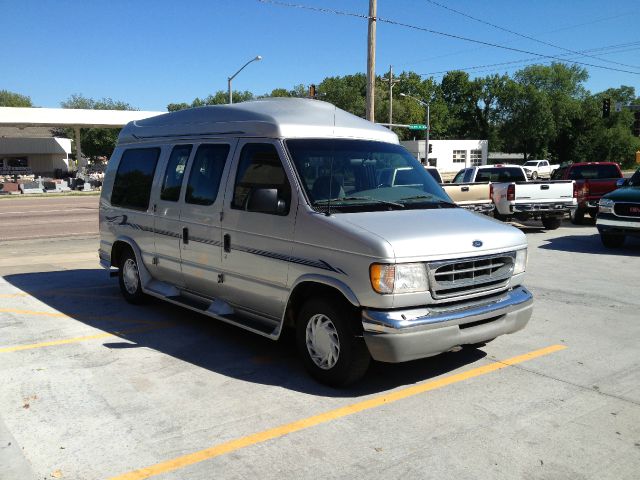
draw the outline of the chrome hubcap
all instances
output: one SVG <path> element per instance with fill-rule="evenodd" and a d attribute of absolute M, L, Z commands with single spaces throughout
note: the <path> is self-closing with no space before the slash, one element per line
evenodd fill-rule
<path fill-rule="evenodd" d="M 128 293 L 132 295 L 136 293 L 138 289 L 139 279 L 139 275 L 137 265 L 134 260 L 129 258 L 126 261 L 123 267 L 123 280 L 125 288 Z"/>
<path fill-rule="evenodd" d="M 334 367 L 338 360 L 340 351 L 340 344 L 337 330 L 331 320 L 325 314 L 317 314 L 311 317 L 307 324 L 306 333 L 306 345 L 311 358 L 318 367 L 324 370 L 328 370 Z"/>

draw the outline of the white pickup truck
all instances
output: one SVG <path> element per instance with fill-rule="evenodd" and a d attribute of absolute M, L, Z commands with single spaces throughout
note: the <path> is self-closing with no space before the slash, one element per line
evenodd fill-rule
<path fill-rule="evenodd" d="M 528 178 L 535 180 L 539 178 L 545 178 L 550 179 L 555 170 L 560 166 L 557 164 L 551 164 L 546 160 L 530 160 L 524 163 L 523 167 Z"/>
<path fill-rule="evenodd" d="M 559 227 L 564 216 L 577 206 L 573 181 L 528 181 L 523 168 L 517 165 L 489 165 L 487 166 L 471 167 L 463 170 L 456 175 L 456 180 L 466 183 L 491 182 L 491 195 L 495 206 L 494 217 L 501 220 L 507 220 L 513 217 L 522 220 L 540 218 L 545 228 L 551 230 Z"/>

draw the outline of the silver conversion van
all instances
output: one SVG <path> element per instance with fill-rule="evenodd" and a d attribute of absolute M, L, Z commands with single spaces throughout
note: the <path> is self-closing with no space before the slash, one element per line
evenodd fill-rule
<path fill-rule="evenodd" d="M 401 362 L 431 356 L 468 344 L 477 344 L 524 328 L 532 313 L 532 294 L 522 286 L 527 260 L 527 241 L 518 229 L 457 207 L 421 164 L 402 147 L 394 133 L 323 102 L 305 99 L 268 99 L 237 104 L 189 109 L 129 123 L 120 133 L 118 144 L 108 164 L 100 202 L 100 263 L 118 277 L 123 296 L 131 303 L 140 303 L 147 295 L 159 298 L 276 340 L 287 327 L 295 328 L 297 345 L 305 366 L 317 380 L 336 386 L 349 384 L 363 376 L 371 360 Z"/>

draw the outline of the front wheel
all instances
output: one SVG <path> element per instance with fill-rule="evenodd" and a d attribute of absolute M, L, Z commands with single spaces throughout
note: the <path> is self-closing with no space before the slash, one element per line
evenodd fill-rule
<path fill-rule="evenodd" d="M 296 332 L 296 341 L 299 352 L 305 367 L 314 378 L 322 383 L 335 387 L 342 387 L 355 382 L 364 376 L 368 368 L 371 358 L 363 338 L 354 333 L 354 311 L 351 306 L 344 301 L 334 297 L 322 297 L 308 300 L 299 311 Z"/>
<path fill-rule="evenodd" d="M 605 233 L 601 233 L 600 235 L 603 245 L 608 248 L 617 248 L 622 247 L 625 241 L 625 235 L 617 234 Z"/>
<path fill-rule="evenodd" d="M 560 227 L 562 219 L 558 217 L 543 217 L 542 219 L 542 223 L 545 229 L 550 230 L 554 230 Z"/>
<path fill-rule="evenodd" d="M 535 171 L 533 171 L 531 176 L 532 180 L 537 180 L 538 176 L 538 173 Z"/>

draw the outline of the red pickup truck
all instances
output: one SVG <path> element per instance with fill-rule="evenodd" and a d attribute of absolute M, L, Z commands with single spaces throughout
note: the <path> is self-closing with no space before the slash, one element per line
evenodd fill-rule
<path fill-rule="evenodd" d="M 585 213 L 589 213 L 592 218 L 595 218 L 598 210 L 598 202 L 602 196 L 616 189 L 617 187 L 616 183 L 618 179 L 623 178 L 623 175 L 618 164 L 611 162 L 590 162 L 586 163 L 575 163 L 557 168 L 550 179 L 555 180 L 575 180 L 574 189 L 574 195 L 577 199 L 577 208 L 571 211 L 570 217 L 572 223 L 577 224 L 583 223 Z"/>

